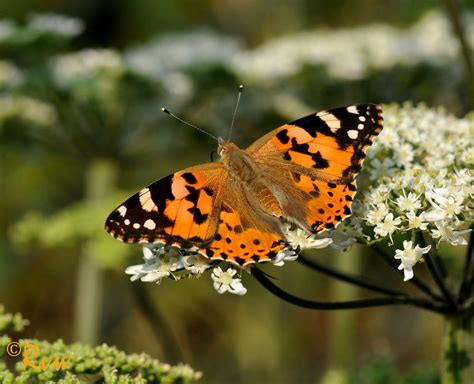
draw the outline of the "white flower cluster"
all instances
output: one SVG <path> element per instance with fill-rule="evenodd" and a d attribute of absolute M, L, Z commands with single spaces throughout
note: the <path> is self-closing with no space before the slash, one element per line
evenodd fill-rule
<path fill-rule="evenodd" d="M 109 49 L 85 49 L 77 52 L 61 55 L 52 60 L 51 67 L 53 78 L 58 85 L 63 87 L 67 87 L 73 84 L 77 81 L 95 77 L 99 74 L 121 74 L 124 70 L 124 66 L 121 55 L 116 51 Z"/>
<path fill-rule="evenodd" d="M 213 267 L 211 275 L 214 287 L 219 294 L 227 292 L 243 296 L 247 291 L 243 285 L 240 274 L 242 270 L 247 270 L 246 267 L 236 267 L 229 263 L 216 260 L 211 260 L 192 249 L 187 250 L 164 244 L 157 243 L 143 246 L 143 257 L 146 263 L 127 267 L 125 273 L 131 275 L 131 281 L 155 282 L 160 283 L 163 278 L 171 278 L 175 280 L 192 277 L 199 277 L 207 270 Z M 285 233 L 290 243 L 290 247 L 279 252 L 272 262 L 275 266 L 283 266 L 285 262 L 297 260 L 299 250 L 307 248 L 322 248 L 332 244 L 332 239 L 325 237 L 309 235 L 300 229 L 289 225 L 285 229 Z"/>
<path fill-rule="evenodd" d="M 0 60 L 0 88 L 5 87 L 11 87 L 18 86 L 23 80 L 23 76 L 21 72 L 14 64 L 9 61 L 4 60 Z"/>
<path fill-rule="evenodd" d="M 74 37 L 80 34 L 84 29 L 84 23 L 79 19 L 52 13 L 41 13 L 43 14 L 33 13 L 28 20 L 28 27 L 35 30 L 47 32 L 66 37 Z"/>
<path fill-rule="evenodd" d="M 5 120 L 16 118 L 22 119 L 41 127 L 50 127 L 56 122 L 57 114 L 53 106 L 39 100 L 24 96 L 18 96 L 7 95 L 3 96 L 0 96 L 0 127 Z"/>
<path fill-rule="evenodd" d="M 385 24 L 375 24 L 347 29 L 333 30 L 322 29 L 273 39 L 250 51 L 241 52 L 233 62 L 234 69 L 245 78 L 259 80 L 271 80 L 296 74 L 306 65 L 322 65 L 331 77 L 343 79 L 359 79 L 365 77 L 368 71 L 372 69 L 384 70 L 398 64 L 413 65 L 425 62 L 441 64 L 449 60 L 454 60 L 457 54 L 457 43 L 445 16 L 438 12 L 428 12 L 417 24 L 408 29 L 398 29 Z M 466 22 L 467 34 L 474 44 L 474 22 Z M 472 19 L 472 15 L 468 15 L 468 19 Z"/>
<path fill-rule="evenodd" d="M 125 62 L 135 71 L 156 78 L 162 82 L 167 91 L 178 96 L 191 94 L 193 90 L 192 80 L 183 72 L 194 67 L 218 64 L 229 67 L 233 57 L 239 52 L 239 43 L 235 39 L 223 36 L 207 30 L 199 30 L 191 33 L 172 34 L 154 39 L 150 43 L 130 49 L 125 54 Z"/>
<path fill-rule="evenodd" d="M 125 273 L 131 275 L 131 281 L 135 281 L 139 279 L 144 282 L 155 282 L 160 283 L 163 278 L 171 278 L 175 280 L 188 277 L 198 277 L 211 267 L 212 262 L 207 258 L 195 252 L 188 250 L 182 250 L 172 246 L 158 243 L 144 246 L 143 249 L 144 264 L 134 265 L 126 268 Z M 240 277 L 236 276 L 238 271 L 229 265 L 224 272 L 219 265 L 213 268 L 211 276 L 213 281 L 214 288 L 220 293 L 228 292 L 239 295 L 246 294 L 246 289 L 242 284 Z"/>
<path fill-rule="evenodd" d="M 8 40 L 13 37 L 19 32 L 24 30 L 35 31 L 42 33 L 46 33 L 65 38 L 72 38 L 81 34 L 84 29 L 84 23 L 80 19 L 53 13 L 33 13 L 28 18 L 26 26 L 20 26 L 11 20 L 5 19 L 0 19 L 0 43 Z"/>
<path fill-rule="evenodd" d="M 9 39 L 10 37 L 14 35 L 17 30 L 17 25 L 16 27 L 15 23 L 10 20 L 4 19 L 5 20 L 0 20 L 0 44 L 4 41 Z"/>
<path fill-rule="evenodd" d="M 368 187 L 360 186 L 360 194 L 354 203 L 354 214 L 345 225 L 353 231 L 344 240 L 354 242 L 358 239 L 365 243 L 370 243 L 379 239 L 388 237 L 392 244 L 394 234 L 404 234 L 408 236 L 418 232 L 423 232 L 424 236 L 433 239 L 433 243 L 446 242 L 454 246 L 467 244 L 464 235 L 471 231 L 469 227 L 473 220 L 474 173 L 472 168 L 474 163 L 474 115 L 469 115 L 461 119 L 452 116 L 441 110 L 430 109 L 422 105 L 415 107 L 408 104 L 401 106 L 384 106 L 385 127 L 368 154 L 368 158 L 363 170 L 372 181 Z M 404 242 L 404 250 L 396 250 L 396 258 L 401 260 L 406 279 L 413 277 L 412 268 L 430 248 L 421 248 L 411 242 Z"/>

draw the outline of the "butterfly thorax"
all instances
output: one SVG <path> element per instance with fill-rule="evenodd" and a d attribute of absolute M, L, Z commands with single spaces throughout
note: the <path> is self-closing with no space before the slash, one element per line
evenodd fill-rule
<path fill-rule="evenodd" d="M 243 182 L 247 183 L 253 180 L 257 177 L 257 167 L 254 161 L 249 154 L 230 141 L 222 141 L 219 142 L 218 152 L 226 169 L 231 177 L 238 179 Z"/>

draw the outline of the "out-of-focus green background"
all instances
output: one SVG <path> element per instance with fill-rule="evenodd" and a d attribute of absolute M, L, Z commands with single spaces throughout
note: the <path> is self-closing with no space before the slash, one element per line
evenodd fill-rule
<path fill-rule="evenodd" d="M 425 102 L 463 116 L 472 106 L 462 56 L 443 1 L 304 0 L 288 1 L 169 1 L 27 0 L 0 2 L 0 243 L 0 299 L 10 311 L 20 311 L 33 322 L 26 332 L 29 337 L 114 344 L 130 353 L 144 351 L 170 364 L 182 360 L 204 373 L 204 383 L 335 383 L 344 376 L 356 383 L 400 382 L 434 383 L 441 350 L 442 320 L 429 313 L 405 307 L 376 308 L 334 313 L 305 310 L 280 301 L 256 284 L 249 275 L 243 278 L 249 293 L 242 297 L 216 294 L 208 275 L 196 280 L 164 281 L 160 286 L 130 281 L 123 271 L 126 266 L 141 263 L 141 247 L 120 244 L 104 232 L 103 223 L 108 213 L 131 193 L 173 171 L 209 160 L 214 141 L 159 112 L 162 105 L 216 135 L 227 135 L 239 83 L 246 86 L 235 126 L 234 141 L 244 147 L 269 130 L 311 111 L 357 102 Z M 267 268 L 287 290 L 320 300 L 354 299 L 371 295 L 307 271 L 301 264 L 289 263 L 283 268 Z M 307 255 L 345 270 L 370 276 L 392 287 L 411 290 L 392 270 L 356 246 L 350 252 L 316 251 Z M 474 1 L 458 2 L 469 42 L 473 42 Z M 140 284 L 148 291 L 161 318 L 154 317 L 136 302 L 144 294 L 135 287 Z M 52 12 L 79 19 L 46 19 L 40 15 Z"/>

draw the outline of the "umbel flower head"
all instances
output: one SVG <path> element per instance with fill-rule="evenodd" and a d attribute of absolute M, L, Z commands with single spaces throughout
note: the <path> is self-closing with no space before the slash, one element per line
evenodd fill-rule
<path fill-rule="evenodd" d="M 430 109 L 423 105 L 415 107 L 409 104 L 401 106 L 391 105 L 385 107 L 385 128 L 367 154 L 367 161 L 358 180 L 359 191 L 353 203 L 353 215 L 335 229 L 314 235 L 289 225 L 284 228 L 290 247 L 279 252 L 272 261 L 275 266 L 282 266 L 287 262 L 296 260 L 300 251 L 307 248 L 323 248 L 329 246 L 339 249 L 345 249 L 356 243 L 370 245 L 385 240 L 392 248 L 392 256 L 400 262 L 399 269 L 403 270 L 405 281 L 414 277 L 414 268 L 430 250 L 442 243 L 458 246 L 466 244 L 465 235 L 471 231 L 469 227 L 473 220 L 474 174 L 472 168 L 474 161 L 474 127 L 472 115 L 458 119 L 441 110 Z M 131 279 L 159 283 L 164 277 L 178 280 L 185 277 L 198 277 L 210 271 L 214 288 L 220 293 L 226 292 L 241 295 L 247 292 L 242 282 L 242 272 L 247 270 L 223 261 L 211 260 L 192 250 L 185 250 L 162 244 L 152 244 L 143 248 L 144 264 L 127 267 L 126 273 L 132 275 Z M 403 242 L 403 249 L 394 249 L 395 238 Z M 427 241 L 429 245 L 418 243 Z"/>
<path fill-rule="evenodd" d="M 385 106 L 385 127 L 368 154 L 368 160 L 364 167 L 363 174 L 378 175 L 374 182 L 366 187 L 362 187 L 354 204 L 354 215 L 346 221 L 345 226 L 352 227 L 353 240 L 365 244 L 370 244 L 387 238 L 392 246 L 394 235 L 407 239 L 425 238 L 433 246 L 438 246 L 444 242 L 453 246 L 466 245 L 465 235 L 469 233 L 473 218 L 474 173 L 472 169 L 474 161 L 474 121 L 472 115 L 459 119 L 440 109 L 430 109 L 423 105 L 415 107 L 406 103 L 402 107 L 393 105 Z M 412 241 L 403 241 L 403 249 L 395 250 L 395 258 L 400 259 L 406 280 L 413 278 L 413 268 L 430 249 Z M 385 162 L 382 173 L 380 168 L 383 161 Z"/>

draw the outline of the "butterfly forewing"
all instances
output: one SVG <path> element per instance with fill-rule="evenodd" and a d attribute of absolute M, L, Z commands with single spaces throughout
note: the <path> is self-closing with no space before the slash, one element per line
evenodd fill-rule
<path fill-rule="evenodd" d="M 355 178 L 360 170 L 368 148 L 382 129 L 383 121 L 381 107 L 371 104 L 365 104 L 338 108 L 309 115 L 287 124 L 269 133 L 250 146 L 247 151 L 252 154 L 256 161 L 266 166 L 270 164 L 280 172 L 280 176 L 274 180 L 291 197 L 287 206 L 283 208 L 286 217 L 303 225 L 314 232 L 333 228 L 346 217 L 351 214 L 351 203 L 356 192 Z M 301 191 L 305 191 L 305 196 L 301 198 Z"/>
<path fill-rule="evenodd" d="M 222 184 L 224 171 L 221 163 L 211 163 L 178 172 L 162 179 L 146 187 L 131 197 L 110 214 L 106 222 L 106 230 L 119 240 L 130 243 L 138 242 L 143 243 L 150 243 L 161 242 L 178 245 L 185 248 L 206 244 L 213 236 L 217 227 L 218 213 L 214 207 L 219 204 L 219 189 Z"/>

